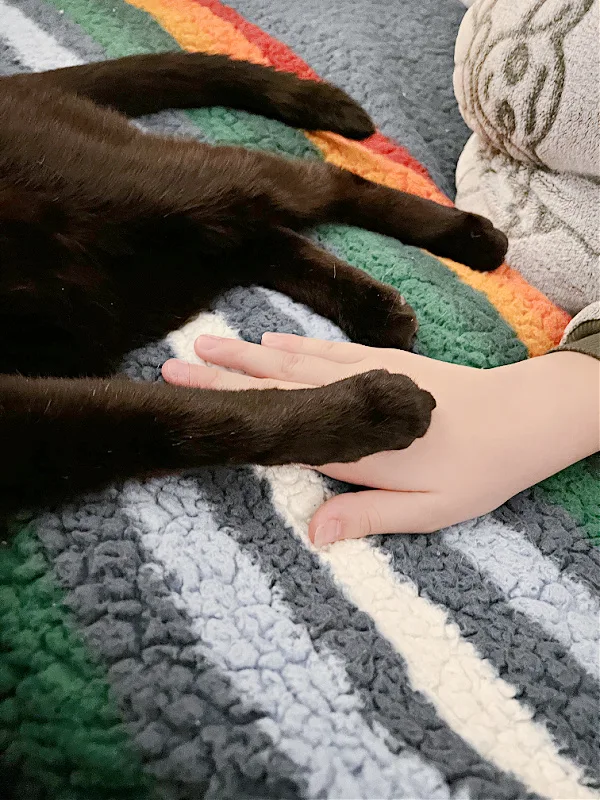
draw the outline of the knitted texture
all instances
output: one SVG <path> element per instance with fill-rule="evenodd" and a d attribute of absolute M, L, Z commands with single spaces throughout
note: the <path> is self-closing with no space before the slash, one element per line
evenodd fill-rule
<path fill-rule="evenodd" d="M 186 477 L 127 483 L 48 513 L 24 527 L 12 544 L 0 547 L 0 746 L 3 766 L 13 777 L 16 797 L 85 800 L 100 798 L 336 798 L 600 798 L 598 651 L 600 559 L 591 539 L 598 535 L 597 466 L 591 461 L 573 467 L 484 517 L 431 536 L 378 537 L 314 551 L 306 536 L 309 516 L 326 496 L 348 489 L 302 468 L 207 469 Z M 507 267 L 487 276 L 360 229 L 331 225 L 315 230 L 315 239 L 350 262 L 400 289 L 420 316 L 419 351 L 439 359 L 487 368 L 541 353 L 557 344 L 569 318 Z M 183 48 L 225 53 L 313 76 L 298 56 L 232 9 L 209 0 L 0 0 L 0 72 L 28 71 L 139 52 Z M 382 133 L 362 145 L 328 134 L 306 134 L 246 113 L 213 107 L 189 112 L 167 112 L 139 121 L 145 127 L 214 142 L 232 142 L 306 159 L 324 158 L 385 183 L 448 203 L 422 166 Z M 157 380 L 161 363 L 172 355 L 192 359 L 194 337 L 204 332 L 258 341 L 265 329 L 343 339 L 335 326 L 276 292 L 253 288 L 230 291 L 214 307 L 162 341 L 129 355 L 123 367 L 133 380 Z M 343 61 L 344 48 L 333 38 L 330 57 Z M 435 14 L 442 14 L 447 3 L 435 0 Z"/>
<path fill-rule="evenodd" d="M 521 0 L 516 10 L 513 0 L 477 0 L 465 16 L 457 39 L 454 84 L 461 111 L 473 133 L 462 153 L 456 170 L 458 207 L 486 215 L 509 237 L 508 262 L 571 315 L 600 298 L 600 228 L 597 222 L 600 199 L 600 71 L 588 67 L 600 63 L 600 3 L 596 0 Z"/>

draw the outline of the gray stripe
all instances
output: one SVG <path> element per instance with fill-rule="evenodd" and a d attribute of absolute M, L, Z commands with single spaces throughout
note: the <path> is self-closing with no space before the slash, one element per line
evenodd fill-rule
<path fill-rule="evenodd" d="M 600 697 L 598 686 L 570 655 L 565 647 L 557 643 L 525 615 L 510 607 L 497 587 L 439 537 L 391 537 L 386 545 L 390 552 L 402 554 L 394 557 L 398 568 L 426 591 L 434 602 L 450 609 L 461 629 L 471 640 L 475 637 L 480 652 L 492 661 L 507 680 L 523 690 L 525 699 L 534 711 L 537 719 L 546 724 L 558 740 L 566 745 L 572 758 L 586 768 L 591 776 L 597 778 L 600 774 L 596 753 L 600 743 L 600 735 L 596 723 Z M 262 309 L 259 317 L 255 311 L 260 290 L 254 290 L 252 301 L 246 299 L 246 292 L 238 290 L 225 295 L 218 308 L 243 338 L 257 342 L 262 332 L 267 329 L 295 332 L 300 325 L 311 335 L 315 314 L 295 304 L 291 307 L 294 317 Z M 455 581 L 457 575 L 463 576 L 465 589 L 471 586 L 476 587 L 466 599 Z M 478 601 L 475 620 L 472 609 L 474 600 Z M 337 483 L 336 491 L 350 489 Z M 431 559 L 427 565 L 423 559 L 424 552 Z M 439 570 L 439 564 L 445 565 L 442 577 Z M 509 648 L 503 642 L 512 642 Z M 534 641 L 538 646 L 532 651 Z M 286 298 L 280 300 L 286 306 Z"/>
<path fill-rule="evenodd" d="M 224 315 L 233 329 L 239 330 L 242 338 L 249 342 L 260 343 L 263 332 L 274 331 L 301 335 L 305 332 L 297 321 L 291 316 L 276 311 L 264 289 L 257 287 L 248 288 L 235 288 L 219 298 L 214 305 L 215 310 Z"/>
<path fill-rule="evenodd" d="M 526 616 L 510 607 L 499 589 L 444 540 L 443 535 L 437 534 L 429 537 L 416 535 L 379 537 L 381 547 L 391 555 L 394 568 L 414 581 L 422 593 L 433 602 L 446 608 L 466 638 L 473 643 L 481 655 L 493 664 L 502 678 L 520 690 L 520 699 L 532 709 L 536 720 L 545 725 L 573 760 L 584 768 L 595 783 L 600 779 L 600 768 L 597 755 L 600 750 L 600 734 L 597 723 L 600 694 L 598 685 L 567 652 L 563 645 L 556 642 Z"/>
<path fill-rule="evenodd" d="M 292 620 L 287 606 L 282 601 L 277 579 L 263 573 L 253 558 L 234 541 L 228 509 L 238 505 L 249 513 L 243 490 L 237 494 L 226 469 L 215 478 L 211 471 L 203 471 L 198 479 L 166 478 L 144 484 L 128 483 L 119 500 L 148 548 L 145 565 L 157 575 L 164 575 L 178 608 L 185 608 L 190 618 L 190 630 L 194 637 L 193 647 L 201 652 L 232 682 L 232 687 L 242 687 L 246 705 L 256 703 L 266 714 L 257 724 L 275 740 L 279 751 L 286 754 L 297 766 L 295 774 L 306 781 L 308 798 L 339 798 L 403 797 L 448 800 L 450 793 L 438 770 L 409 750 L 401 753 L 391 752 L 385 744 L 385 732 L 371 728 L 361 715 L 361 697 L 349 689 L 345 666 L 328 652 L 316 653 L 305 625 Z M 203 489 L 208 483 L 220 496 L 220 507 L 228 521 L 222 526 L 214 518 Z M 211 736 L 211 727 L 198 718 L 199 730 Z M 259 764 L 270 755 L 263 752 L 255 754 Z"/>
<path fill-rule="evenodd" d="M 332 341 L 349 342 L 348 336 L 332 322 L 318 315 L 306 306 L 295 302 L 285 295 L 263 288 L 264 295 L 275 310 L 279 312 L 281 318 L 285 317 L 296 323 L 295 330 L 285 331 L 302 335 L 309 331 L 312 337 Z"/>
<path fill-rule="evenodd" d="M 192 122 L 186 112 L 174 110 L 165 110 L 151 115 L 147 115 L 140 118 L 135 123 L 147 132 L 162 136 L 169 136 L 185 138 L 192 138 L 198 141 L 210 143 L 209 138 L 205 133 Z"/>
<path fill-rule="evenodd" d="M 161 371 L 161 367 L 164 362 L 173 356 L 173 352 L 166 341 L 161 341 L 146 346 L 132 352 L 126 356 L 121 365 L 120 371 L 127 375 L 130 379 L 138 381 L 158 381 L 163 382 Z"/>
<path fill-rule="evenodd" d="M 97 43 L 79 26 L 70 20 L 66 14 L 61 14 L 53 5 L 45 3 L 40 0 L 20 0 L 13 2 L 5 0 L 11 5 L 17 8 L 42 29 L 51 36 L 61 45 L 77 54 L 85 61 L 98 61 L 106 58 L 103 48 Z"/>
<path fill-rule="evenodd" d="M 108 671 L 108 678 L 128 730 L 142 758 L 145 771 L 155 776 L 161 797 L 195 800 L 199 797 L 297 799 L 296 766 L 278 750 L 256 722 L 265 715 L 243 701 L 217 669 L 197 652 L 187 616 L 171 602 L 172 592 L 146 564 L 147 558 L 140 544 L 139 533 L 120 506 L 121 495 L 117 488 L 41 518 L 36 529 L 56 572 L 81 634 Z"/>
<path fill-rule="evenodd" d="M 2 35 L 0 30 L 0 75 L 10 75 L 28 71 L 23 66 L 20 57 L 12 47 L 7 42 L 2 39 Z"/>
<path fill-rule="evenodd" d="M 458 158 L 470 133 L 460 115 L 452 86 L 454 44 L 464 10 L 453 0 L 395 0 L 389 3 L 378 0 L 334 0 L 324 4 L 321 0 L 277 0 L 228 0 L 228 4 L 268 33 L 285 42 L 323 77 L 344 88 L 370 113 L 382 131 L 406 147 L 430 172 L 436 183 L 451 196 L 455 195 L 454 172 Z"/>
<path fill-rule="evenodd" d="M 560 506 L 548 502 L 540 489 L 534 488 L 519 494 L 493 513 L 494 518 L 521 532 L 546 556 L 552 558 L 562 572 L 585 583 L 588 588 L 600 595 L 600 548 L 593 545 L 586 530 L 572 519 L 568 512 Z"/>
<path fill-rule="evenodd" d="M 100 61 L 107 58 L 104 48 L 86 33 L 83 29 L 54 7 L 39 0 L 21 0 L 12 4 L 25 14 L 45 32 L 54 38 L 60 45 L 74 53 L 86 62 Z M 144 116 L 136 123 L 146 131 L 162 135 L 169 135 L 196 139 L 200 141 L 208 141 L 208 137 L 191 121 L 185 112 L 174 110 L 167 110 L 156 114 Z M 0 74 L 11 74 L 15 72 L 27 72 L 31 71 L 6 44 L 0 41 Z"/>
<path fill-rule="evenodd" d="M 363 715 L 370 725 L 381 724 L 392 736 L 387 746 L 401 750 L 408 747 L 439 769 L 455 794 L 464 791 L 467 797 L 486 799 L 531 797 L 522 785 L 484 760 L 442 721 L 427 698 L 411 689 L 404 662 L 387 641 L 379 635 L 371 618 L 356 609 L 335 587 L 328 571 L 312 553 L 308 552 L 273 511 L 268 484 L 260 481 L 250 469 L 229 470 L 214 470 L 214 481 L 202 483 L 203 493 L 211 505 L 215 522 L 220 526 L 227 526 L 230 533 L 258 562 L 263 572 L 273 576 L 295 621 L 306 625 L 317 652 L 335 652 L 342 658 L 354 689 L 360 693 L 364 706 Z"/>
<path fill-rule="evenodd" d="M 600 639 L 600 605 L 596 596 L 592 595 L 582 583 L 561 572 L 555 563 L 544 555 L 521 533 L 488 515 L 447 529 L 443 534 L 443 539 L 450 547 L 464 555 L 479 571 L 488 576 L 503 593 L 508 605 L 538 624 L 551 637 L 562 644 L 570 655 L 597 681 L 599 677 Z"/>
<path fill-rule="evenodd" d="M 306 624 L 317 650 L 324 648 L 339 653 L 346 664 L 350 679 L 363 698 L 365 716 L 371 724 L 378 722 L 392 735 L 392 742 L 404 743 L 438 766 L 454 792 L 464 789 L 468 796 L 485 800 L 496 798 L 523 798 L 529 795 L 521 784 L 484 760 L 443 722 L 427 699 L 411 689 L 404 662 L 389 643 L 377 633 L 373 621 L 350 604 L 334 586 L 328 572 L 314 555 L 307 551 L 273 511 L 267 482 L 261 482 L 249 469 L 216 470 L 214 483 L 202 485 L 217 522 L 231 527 L 234 536 L 259 562 L 263 571 L 275 576 L 295 619 Z M 255 289 L 232 291 L 219 301 L 219 310 L 244 339 L 257 341 L 263 330 L 291 331 L 299 326 L 296 321 L 275 311 L 273 307 L 262 306 L 258 324 L 254 313 L 265 292 Z"/>

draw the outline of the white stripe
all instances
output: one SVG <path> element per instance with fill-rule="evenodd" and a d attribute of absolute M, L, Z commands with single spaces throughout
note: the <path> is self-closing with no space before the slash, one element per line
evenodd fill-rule
<path fill-rule="evenodd" d="M 294 622 L 272 582 L 230 536 L 215 524 L 209 506 L 200 498 L 195 480 L 167 478 L 143 484 L 127 484 L 121 496 L 122 508 L 138 531 L 147 555 L 145 569 L 151 569 L 176 588 L 169 600 L 186 614 L 198 651 L 216 666 L 247 705 L 263 710 L 255 725 L 263 729 L 278 750 L 298 766 L 298 775 L 307 780 L 309 797 L 402 797 L 447 800 L 450 793 L 439 773 L 410 751 L 396 756 L 387 748 L 384 730 L 374 730 L 362 719 L 360 698 L 351 688 L 342 663 L 329 652 L 316 653 L 305 626 Z"/>
<path fill-rule="evenodd" d="M 10 44 L 20 59 L 23 65 L 36 72 L 71 66 L 84 63 L 76 54 L 60 45 L 52 36 L 44 32 L 41 28 L 18 9 L 0 0 L 0 38 Z"/>
<path fill-rule="evenodd" d="M 449 797 L 448 788 L 438 770 L 412 751 L 393 756 L 385 744 L 388 733 L 381 728 L 371 729 L 361 716 L 362 702 L 350 687 L 343 664 L 331 654 L 316 652 L 304 626 L 293 623 L 286 605 L 279 598 L 277 589 L 228 534 L 217 528 L 205 503 L 195 497 L 183 503 L 175 521 L 166 513 L 183 491 L 174 479 L 164 479 L 161 503 L 154 502 L 156 494 L 137 484 L 130 486 L 124 501 L 128 515 L 137 519 L 145 547 L 151 551 L 160 570 L 180 577 L 181 589 L 176 598 L 186 609 L 203 655 L 213 661 L 248 701 L 261 706 L 271 719 L 258 722 L 288 757 L 309 773 L 310 796 L 337 796 L 370 797 L 374 790 L 381 796 L 407 796 L 428 799 Z M 220 313 L 203 313 L 167 338 L 176 357 L 200 363 L 192 348 L 197 335 L 208 334 L 237 338 Z M 278 666 L 281 653 L 294 652 L 293 664 Z M 346 762 L 350 751 L 359 759 L 349 767 Z M 194 521 L 186 520 L 186 508 L 194 508 Z M 297 728 L 294 709 L 303 717 L 302 727 Z M 174 487 L 172 498 L 164 499 L 170 485 Z M 333 771 L 335 785 L 327 785 Z M 238 592 L 245 602 L 236 604 Z M 247 655 L 259 651 L 255 661 Z M 195 483 L 189 491 L 196 493 Z"/>
<path fill-rule="evenodd" d="M 333 341 L 347 342 L 351 340 L 331 321 L 317 314 L 306 306 L 292 300 L 287 296 L 271 289 L 259 288 L 266 296 L 270 304 L 277 310 L 294 320 L 309 337 Z"/>
<path fill-rule="evenodd" d="M 210 313 L 206 312 L 199 315 L 178 330 L 169 334 L 166 340 L 177 358 L 193 363 L 206 364 L 196 354 L 194 350 L 194 340 L 201 335 L 210 335 L 228 338 L 239 338 L 239 334 L 230 327 L 221 313 Z"/>
<path fill-rule="evenodd" d="M 514 775 L 533 791 L 545 797 L 569 800 L 600 797 L 585 785 L 582 770 L 561 754 L 546 729 L 532 721 L 532 712 L 514 699 L 516 689 L 500 678 L 488 662 L 480 658 L 474 647 L 463 639 L 457 626 L 449 621 L 444 610 L 419 595 L 417 586 L 393 572 L 387 556 L 364 540 L 339 542 L 328 548 L 317 551 L 322 561 L 329 565 L 335 579 L 351 602 L 373 618 L 380 633 L 386 637 L 406 662 L 412 686 L 429 698 L 442 719 L 480 754 L 503 770 Z M 324 483 L 313 472 L 295 467 L 256 469 L 270 481 L 275 508 L 308 547 L 307 525 L 311 515 L 326 498 Z"/>
<path fill-rule="evenodd" d="M 483 518 L 456 526 L 444 532 L 444 539 L 449 546 L 466 556 L 478 570 L 488 575 L 506 596 L 508 605 L 534 620 L 548 633 L 567 648 L 573 657 L 596 680 L 599 676 L 600 644 L 600 604 L 585 586 L 567 575 L 561 573 L 555 563 L 544 555 L 519 532 L 491 518 Z"/>

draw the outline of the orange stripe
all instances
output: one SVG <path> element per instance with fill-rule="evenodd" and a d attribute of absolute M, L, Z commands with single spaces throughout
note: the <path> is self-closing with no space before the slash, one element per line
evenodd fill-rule
<path fill-rule="evenodd" d="M 506 265 L 492 273 L 480 273 L 448 259 L 440 258 L 464 283 L 484 294 L 527 347 L 531 356 L 543 354 L 557 344 L 569 320 L 569 315 L 559 309 L 539 291 L 526 282 L 520 274 Z M 321 150 L 328 161 L 378 183 L 427 198 L 446 205 L 452 204 L 439 190 L 431 191 L 431 183 L 425 178 L 404 165 L 392 161 L 367 149 L 361 145 L 333 133 L 306 134 Z"/>
<path fill-rule="evenodd" d="M 268 60 L 257 46 L 251 43 L 229 23 L 219 18 L 208 9 L 190 0 L 126 0 L 129 4 L 150 14 L 179 44 L 184 50 L 192 52 L 205 52 L 211 54 L 226 54 L 238 59 L 268 65 Z"/>
<path fill-rule="evenodd" d="M 530 356 L 542 355 L 558 344 L 570 319 L 568 314 L 556 306 L 542 293 L 530 284 L 517 272 L 505 264 L 493 273 L 480 273 L 448 259 L 436 257 L 447 266 L 466 284 L 483 293 L 515 332 L 520 340 L 526 345 Z"/>
<path fill-rule="evenodd" d="M 451 201 L 426 177 L 405 165 L 391 160 L 382 155 L 375 153 L 359 143 L 330 132 L 318 132 L 314 133 L 305 133 L 307 137 L 320 149 L 327 161 L 349 170 L 373 181 L 427 198 L 448 206 L 452 205 Z"/>
<path fill-rule="evenodd" d="M 492 273 L 482 274 L 449 260 L 441 259 L 466 284 L 484 294 L 527 347 L 530 355 L 542 354 L 557 344 L 570 317 L 555 306 L 542 294 L 527 283 L 518 273 L 506 266 Z M 227 54 L 233 57 L 263 64 L 269 63 L 259 47 L 249 41 L 233 24 L 192 0 L 127 0 L 128 3 L 149 13 L 185 50 Z M 451 203 L 428 179 L 408 167 L 369 150 L 360 144 L 331 133 L 320 132 L 305 134 L 320 149 L 327 161 L 367 178 L 394 188 L 426 197 L 446 205 Z"/>

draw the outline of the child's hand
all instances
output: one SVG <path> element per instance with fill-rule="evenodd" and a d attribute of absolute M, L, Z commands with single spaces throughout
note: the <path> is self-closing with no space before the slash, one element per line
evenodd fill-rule
<path fill-rule="evenodd" d="M 600 362 L 578 353 L 562 352 L 492 370 L 480 370 L 436 361 L 402 351 L 370 348 L 359 345 L 328 342 L 287 335 L 265 334 L 260 346 L 236 340 L 201 337 L 195 343 L 196 353 L 204 360 L 220 366 L 243 371 L 243 375 L 173 360 L 166 362 L 162 372 L 167 381 L 181 385 L 214 389 L 278 388 L 291 389 L 321 385 L 376 368 L 406 374 L 435 397 L 437 404 L 428 433 L 405 450 L 381 453 L 350 465 L 329 465 L 320 470 L 329 476 L 375 489 L 333 497 L 317 511 L 310 524 L 309 534 L 317 546 L 343 538 L 356 538 L 375 533 L 430 532 L 491 511 L 513 495 L 600 449 Z"/>

